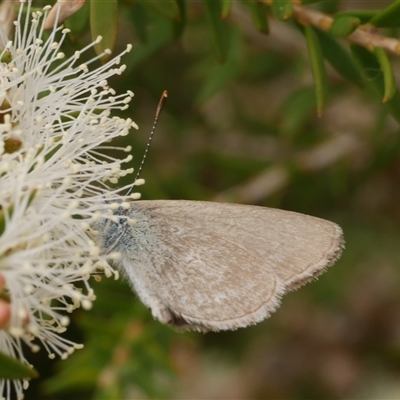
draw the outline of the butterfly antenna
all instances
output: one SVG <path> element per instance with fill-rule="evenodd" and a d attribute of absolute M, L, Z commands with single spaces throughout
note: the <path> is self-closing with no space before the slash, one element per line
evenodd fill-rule
<path fill-rule="evenodd" d="M 125 196 L 128 196 L 132 191 L 135 185 L 135 183 L 138 179 L 143 168 L 145 160 L 151 144 L 155 131 L 160 115 L 166 101 L 168 94 L 166 90 L 164 90 L 159 101 L 156 112 L 155 117 L 151 131 L 140 165 L 134 181 L 129 190 Z M 120 241 L 123 236 L 125 235 L 128 228 L 128 224 L 125 224 L 124 228 L 122 229 L 122 233 L 120 234 L 112 245 L 107 251 L 107 254 L 111 253 L 116 247 Z M 128 211 L 126 209 L 125 214 L 127 215 Z"/>
<path fill-rule="evenodd" d="M 153 139 L 158 122 L 161 113 L 166 101 L 168 94 L 167 90 L 164 90 L 159 101 L 156 112 L 153 124 L 149 138 L 142 158 L 139 168 L 134 180 L 132 187 L 127 194 L 129 195 L 133 189 L 133 187 L 135 183 L 138 179 L 142 171 L 152 140 Z"/>

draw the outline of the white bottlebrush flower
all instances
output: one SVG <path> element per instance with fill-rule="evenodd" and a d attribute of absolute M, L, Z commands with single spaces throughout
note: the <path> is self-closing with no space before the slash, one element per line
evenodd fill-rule
<path fill-rule="evenodd" d="M 81 54 L 93 47 L 95 42 L 66 59 L 60 49 L 68 30 L 55 27 L 44 40 L 42 24 L 50 8 L 45 7 L 43 13 L 31 12 L 29 3 L 21 6 L 15 26 L 15 36 L 12 42 L 0 31 L 0 101 L 0 293 L 4 282 L 6 301 L 0 299 L 0 352 L 28 363 L 22 351 L 22 343 L 26 343 L 33 351 L 45 348 L 51 358 L 59 355 L 62 359 L 79 347 L 61 336 L 68 324 L 68 314 L 78 307 L 89 309 L 95 296 L 88 282 L 91 273 L 100 268 L 108 275 L 117 273 L 107 264 L 112 255 L 104 256 L 91 238 L 91 223 L 105 211 L 108 202 L 120 199 L 116 190 L 111 190 L 109 185 L 131 171 L 122 169 L 122 164 L 130 160 L 126 153 L 122 160 L 103 155 L 99 145 L 116 137 L 126 135 L 135 125 L 132 121 L 110 116 L 112 109 L 125 109 L 134 94 L 130 92 L 118 96 L 108 85 L 107 80 L 113 75 L 122 73 L 124 69 L 118 57 L 90 71 L 89 65 L 101 56 L 84 63 L 80 59 Z M 0 380 L 0 397 L 23 397 L 23 388 L 28 382 Z M 1 320 L 4 310 L 7 321 Z"/>

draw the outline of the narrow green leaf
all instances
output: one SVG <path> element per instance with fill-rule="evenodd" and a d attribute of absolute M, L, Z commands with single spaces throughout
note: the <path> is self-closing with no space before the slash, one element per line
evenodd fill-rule
<path fill-rule="evenodd" d="M 268 33 L 269 31 L 269 27 L 267 15 L 268 7 L 266 4 L 256 1 L 257 2 L 250 1 L 248 4 L 251 10 L 251 12 L 253 23 L 257 30 L 261 32 Z"/>
<path fill-rule="evenodd" d="M 271 10 L 274 16 L 279 20 L 283 22 L 285 22 L 292 18 L 293 12 L 293 5 L 291 0 L 273 0 L 271 7 Z"/>
<path fill-rule="evenodd" d="M 380 64 L 375 55 L 364 48 L 364 47 L 352 44 L 350 47 L 352 52 L 360 66 L 360 67 L 365 78 L 364 81 L 372 93 L 380 99 L 384 98 L 385 88 L 384 79 Z M 400 98 L 399 91 L 396 91 L 391 99 L 384 103 L 384 105 L 388 112 L 400 123 Z"/>
<path fill-rule="evenodd" d="M 222 5 L 220 0 L 215 0 L 211 1 L 207 0 L 202 0 L 202 2 L 205 12 L 206 17 L 210 26 L 211 33 L 215 48 L 220 62 L 224 62 L 228 53 L 229 41 L 228 25 L 221 19 L 222 9 Z"/>
<path fill-rule="evenodd" d="M 377 27 L 398 27 L 400 22 L 400 0 L 395 0 L 394 2 L 384 9 L 376 14 L 370 21 L 371 24 Z"/>
<path fill-rule="evenodd" d="M 179 17 L 178 19 L 173 21 L 173 30 L 174 38 L 177 38 L 181 37 L 184 31 L 186 24 L 186 4 L 185 0 L 176 0 L 179 10 Z"/>
<path fill-rule="evenodd" d="M 352 16 L 340 16 L 334 18 L 333 22 L 328 32 L 333 36 L 338 37 L 346 37 L 352 33 L 360 26 L 361 22 L 359 18 Z"/>
<path fill-rule="evenodd" d="M 380 65 L 383 74 L 384 88 L 384 93 L 382 101 L 384 103 L 388 102 L 395 94 L 397 89 L 394 75 L 390 61 L 386 52 L 380 47 L 376 47 L 374 50 L 374 53 Z"/>
<path fill-rule="evenodd" d="M 90 5 L 90 22 L 92 39 L 96 40 L 99 35 L 104 39 L 95 45 L 95 50 L 97 54 L 103 53 L 106 49 L 113 50 L 117 34 L 118 24 L 118 4 L 117 0 L 111 0 L 103 1 L 91 0 Z M 108 56 L 103 58 L 105 59 L 109 57 Z"/>
<path fill-rule="evenodd" d="M 0 379 L 21 379 L 36 378 L 39 376 L 36 370 L 32 368 L 18 360 L 12 357 L 6 355 L 0 352 Z"/>
<path fill-rule="evenodd" d="M 325 67 L 323 59 L 323 55 L 319 41 L 313 27 L 306 25 L 304 29 L 310 61 L 314 80 L 315 88 L 317 111 L 318 115 L 321 115 L 325 105 L 327 90 L 327 79 Z"/>
<path fill-rule="evenodd" d="M 50 151 L 45 154 L 45 160 L 47 161 L 51 159 L 62 147 L 62 145 L 60 144 L 55 146 L 50 150 Z"/>
<path fill-rule="evenodd" d="M 380 12 L 380 10 L 351 10 L 347 11 L 339 12 L 335 14 L 335 18 L 346 17 L 344 16 L 350 17 L 354 17 L 359 19 L 362 25 L 363 24 L 368 23 L 376 14 Z"/>
<path fill-rule="evenodd" d="M 361 75 L 358 67 L 349 53 L 346 49 L 330 36 L 323 31 L 315 28 L 315 33 L 317 34 L 324 56 L 334 69 L 342 76 L 354 84 L 362 88 L 364 87 L 363 77 Z"/>
<path fill-rule="evenodd" d="M 226 19 L 229 16 L 232 4 L 232 0 L 222 0 L 222 11 L 221 15 L 222 19 Z"/>
<path fill-rule="evenodd" d="M 155 12 L 169 19 L 174 20 L 179 20 L 181 16 L 179 6 L 176 0 L 163 0 L 159 1 L 139 0 L 135 1 L 140 4 L 144 7 L 148 8 L 149 11 Z"/>
<path fill-rule="evenodd" d="M 335 15 L 338 11 L 340 7 L 342 0 L 333 0 L 325 1 L 323 0 L 319 2 L 321 3 L 318 8 L 320 12 L 331 15 Z M 302 0 L 302 4 L 304 5 L 308 3 L 312 3 L 313 1 Z"/>

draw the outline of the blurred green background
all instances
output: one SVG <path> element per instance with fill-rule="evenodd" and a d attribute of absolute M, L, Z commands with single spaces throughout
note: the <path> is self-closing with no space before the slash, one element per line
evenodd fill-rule
<path fill-rule="evenodd" d="M 159 97 L 165 88 L 169 96 L 141 176 L 147 183 L 140 188 L 143 199 L 191 199 L 236 202 L 283 208 L 326 218 L 339 223 L 345 232 L 346 248 L 341 259 L 319 279 L 284 297 L 281 308 L 269 319 L 254 327 L 216 334 L 178 333 L 156 322 L 131 292 L 126 282 L 107 279 L 92 283 L 98 298 L 92 310 L 75 312 L 67 337 L 86 345 L 65 361 L 48 361 L 44 352 L 28 357 L 41 374 L 41 379 L 31 382 L 27 399 L 132 399 L 155 398 L 190 399 L 241 399 L 400 398 L 400 158 L 400 102 L 390 83 L 390 72 L 394 78 L 400 73 L 398 57 L 388 56 L 389 73 L 380 56 L 361 48 L 349 48 L 349 42 L 330 35 L 331 42 L 320 42 L 320 48 L 304 33 L 297 16 L 282 17 L 282 11 L 290 2 L 282 0 L 269 7 L 250 1 L 176 1 L 177 12 L 170 1 L 143 1 L 120 1 L 114 54 L 131 42 L 134 50 L 122 60 L 129 66 L 124 74 L 110 83 L 119 93 L 131 89 L 135 94 L 130 109 L 122 114 L 138 123 L 140 129 L 114 145 L 132 144 L 133 166 L 138 168 L 148 139 Z M 398 38 L 400 22 L 398 1 L 325 1 L 302 7 L 336 15 L 343 10 L 362 10 L 370 19 L 386 10 L 395 22 L 378 25 L 369 32 Z M 92 1 L 65 23 L 73 29 L 66 53 L 90 41 L 89 14 L 102 7 L 114 7 L 116 3 Z M 333 41 L 347 52 L 348 58 L 335 57 L 341 62 L 353 61 L 355 72 L 352 79 L 341 74 L 326 61 Z M 324 59 L 326 78 L 318 78 L 318 63 L 313 65 L 309 55 L 314 52 Z M 390 101 L 384 106 L 381 99 L 387 91 L 392 93 Z M 218 18 L 224 6 L 229 12 L 225 20 Z M 317 114 L 321 101 L 325 104 L 321 117 Z M 325 84 L 324 94 L 315 94 Z"/>

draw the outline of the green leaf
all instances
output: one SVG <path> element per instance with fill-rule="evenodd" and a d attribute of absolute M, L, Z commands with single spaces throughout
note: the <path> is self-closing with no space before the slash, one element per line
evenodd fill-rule
<path fill-rule="evenodd" d="M 363 24 L 367 23 L 381 10 L 348 10 L 350 11 L 337 12 L 339 13 L 335 14 L 335 18 L 348 17 L 354 17 L 359 19 L 362 25 Z"/>
<path fill-rule="evenodd" d="M 337 72 L 346 79 L 358 86 L 362 88 L 364 87 L 363 77 L 361 75 L 357 65 L 356 65 L 348 51 L 335 40 L 323 31 L 315 28 L 315 33 L 317 34 L 324 56 L 326 59 Z"/>
<path fill-rule="evenodd" d="M 385 90 L 385 86 L 383 74 L 381 70 L 381 66 L 375 55 L 361 46 L 352 44 L 351 46 L 351 50 L 360 66 L 360 67 L 365 78 L 365 82 L 372 93 L 380 99 L 384 98 Z M 388 101 L 384 103 L 386 109 L 400 124 L 400 96 L 398 91 L 396 91 L 392 98 Z"/>
<path fill-rule="evenodd" d="M 105 1 L 91 0 L 90 5 L 90 17 L 91 33 L 93 41 L 95 41 L 99 35 L 104 39 L 95 45 L 95 50 L 97 54 L 103 53 L 106 49 L 113 50 L 117 34 L 118 24 L 118 4 L 117 0 L 109 0 Z M 108 59 L 108 55 L 103 58 Z"/>
<path fill-rule="evenodd" d="M 384 88 L 384 93 L 382 101 L 384 103 L 388 102 L 395 94 L 397 89 L 394 75 L 390 61 L 387 54 L 383 49 L 379 47 L 374 47 L 374 53 L 380 65 L 383 74 Z"/>
<path fill-rule="evenodd" d="M 226 19 L 229 16 L 232 4 L 232 0 L 222 0 L 222 11 L 221 15 L 222 19 Z"/>
<path fill-rule="evenodd" d="M 180 20 L 181 16 L 180 9 L 179 5 L 176 0 L 157 0 L 153 1 L 145 0 L 136 0 L 136 2 L 140 4 L 144 7 L 148 8 L 149 11 L 155 12 L 169 19 L 174 20 Z"/>
<path fill-rule="evenodd" d="M 314 80 L 315 88 L 317 111 L 318 115 L 321 115 L 325 105 L 327 90 L 327 79 L 325 67 L 323 59 L 323 55 L 319 41 L 317 36 L 313 27 L 308 25 L 304 27 L 304 28 L 309 56 Z"/>
<path fill-rule="evenodd" d="M 274 16 L 279 20 L 283 22 L 285 22 L 292 18 L 293 12 L 293 5 L 291 0 L 273 0 L 271 7 L 271 10 Z"/>
<path fill-rule="evenodd" d="M 21 379 L 36 378 L 39 376 L 37 371 L 29 366 L 14 358 L 4 354 L 4 353 L 0 352 L 0 379 Z"/>
<path fill-rule="evenodd" d="M 90 7 L 88 2 L 85 2 L 78 12 L 73 14 L 64 21 L 66 27 L 71 30 L 70 35 L 74 37 L 81 32 L 87 27 L 89 18 Z"/>
<path fill-rule="evenodd" d="M 349 35 L 352 33 L 360 26 L 361 22 L 359 18 L 352 16 L 338 16 L 340 17 L 335 17 L 331 26 L 329 29 L 329 33 L 333 36 L 338 37 L 344 37 Z"/>
<path fill-rule="evenodd" d="M 251 12 L 253 23 L 256 29 L 261 32 L 268 33 L 269 31 L 269 27 L 267 15 L 268 7 L 266 4 L 257 1 L 255 2 L 251 1 L 247 3 L 249 5 Z"/>
<path fill-rule="evenodd" d="M 325 1 L 323 0 L 319 2 L 321 3 L 319 6 L 319 11 L 326 14 L 335 15 L 340 7 L 342 0 L 333 0 Z M 308 3 L 312 3 L 315 1 L 312 1 L 302 0 L 302 4 L 304 5 Z"/>
<path fill-rule="evenodd" d="M 186 24 L 186 4 L 185 0 L 176 0 L 179 10 L 180 14 L 178 19 L 173 21 L 173 33 L 175 38 L 177 38 L 181 37 L 184 31 Z"/>
<path fill-rule="evenodd" d="M 221 20 L 222 10 L 222 5 L 220 0 L 216 0 L 210 1 L 206 0 L 202 0 L 202 2 L 205 12 L 206 17 L 210 26 L 210 30 L 219 61 L 224 62 L 226 58 L 228 52 L 229 44 L 229 39 L 228 26 L 225 21 Z"/>
<path fill-rule="evenodd" d="M 400 23 L 400 0 L 395 0 L 394 2 L 384 9 L 376 14 L 370 21 L 371 24 L 377 27 L 398 27 Z"/>

